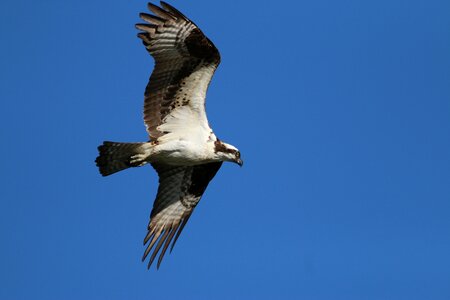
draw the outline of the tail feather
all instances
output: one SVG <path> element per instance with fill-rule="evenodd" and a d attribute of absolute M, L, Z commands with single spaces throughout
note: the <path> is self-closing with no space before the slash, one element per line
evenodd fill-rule
<path fill-rule="evenodd" d="M 125 169 L 142 165 L 146 162 L 137 163 L 132 161 L 132 156 L 145 153 L 145 148 L 141 146 L 148 143 L 125 143 L 105 141 L 103 144 L 98 147 L 99 155 L 95 161 L 98 167 L 100 172 L 103 176 L 107 176 Z"/>

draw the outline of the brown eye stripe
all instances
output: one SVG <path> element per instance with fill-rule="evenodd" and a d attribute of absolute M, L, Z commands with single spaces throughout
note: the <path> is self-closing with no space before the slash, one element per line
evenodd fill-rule
<path fill-rule="evenodd" d="M 226 148 L 226 147 L 220 140 L 216 140 L 218 141 L 215 141 L 215 150 L 216 154 L 218 152 L 230 153 L 234 154 L 234 153 L 238 152 L 238 151 L 234 149 L 230 149 Z"/>

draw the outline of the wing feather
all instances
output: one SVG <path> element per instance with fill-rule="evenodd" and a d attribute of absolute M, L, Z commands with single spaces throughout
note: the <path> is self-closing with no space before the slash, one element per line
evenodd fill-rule
<path fill-rule="evenodd" d="M 158 269 L 169 246 L 171 244 L 170 252 L 171 252 L 178 238 L 197 204 L 200 200 L 210 181 L 215 175 L 221 166 L 223 162 L 215 162 L 200 165 L 185 167 L 177 167 L 161 164 L 152 164 L 158 173 L 160 181 L 156 198 L 152 210 L 148 227 L 148 232 L 144 240 L 144 245 L 148 244 L 142 258 L 143 262 L 151 252 L 148 266 L 149 269 L 162 246 L 157 265 Z M 154 250 L 151 249 L 155 246 Z"/>
<path fill-rule="evenodd" d="M 139 16 L 140 18 L 149 23 L 152 23 L 156 25 L 163 25 L 164 23 L 164 19 L 159 17 L 155 16 L 145 13 L 140 13 Z"/>
<path fill-rule="evenodd" d="M 137 29 L 144 31 L 138 34 L 148 51 L 155 58 L 155 67 L 150 77 L 144 96 L 144 121 L 151 139 L 155 140 L 168 133 L 176 133 L 168 136 L 172 138 L 178 138 L 177 132 L 181 126 L 163 126 L 167 123 L 178 123 L 189 124 L 192 137 L 207 138 L 210 132 L 205 110 L 205 104 L 206 92 L 212 77 L 220 61 L 220 54 L 214 45 L 201 31 L 197 26 L 179 11 L 165 2 L 161 2 L 162 8 L 150 3 L 147 8 L 155 14 L 155 16 L 141 12 L 140 18 L 150 24 L 136 24 Z M 182 113 L 177 113 L 178 109 Z"/>
<path fill-rule="evenodd" d="M 160 1 L 161 6 L 166 10 L 171 13 L 178 18 L 180 18 L 186 21 L 191 22 L 187 17 L 174 7 L 167 3 L 163 1 Z"/>
<path fill-rule="evenodd" d="M 161 263 L 165 253 L 174 235 L 178 228 L 178 225 L 175 227 L 172 226 L 170 229 L 170 233 L 166 239 L 164 246 L 158 259 L 157 267 L 158 269 Z"/>
<path fill-rule="evenodd" d="M 172 14 L 167 11 L 166 11 L 159 7 L 151 3 L 148 3 L 147 8 L 158 16 L 164 19 L 171 19 L 176 20 L 176 19 Z"/>
<path fill-rule="evenodd" d="M 164 230 L 164 234 L 162 236 L 159 240 L 158 245 L 157 243 L 156 247 L 151 256 L 148 263 L 148 267 L 149 269 L 154 260 L 162 245 L 165 241 L 168 235 L 172 229 L 171 228 L 168 230 Z M 159 268 L 159 264 L 158 263 L 157 268 Z M 161 256 L 160 258 L 162 259 Z"/>
<path fill-rule="evenodd" d="M 135 25 L 136 28 L 140 30 L 144 31 L 151 34 L 155 34 L 157 27 L 156 25 L 150 24 L 143 24 L 139 23 Z"/>

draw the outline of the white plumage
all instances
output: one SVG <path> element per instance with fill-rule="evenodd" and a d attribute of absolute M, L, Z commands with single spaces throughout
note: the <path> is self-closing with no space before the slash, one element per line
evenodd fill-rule
<path fill-rule="evenodd" d="M 220 54 L 214 45 L 201 31 L 197 26 L 180 12 L 165 2 L 161 2 L 161 8 L 150 3 L 148 7 L 155 15 L 141 13 L 140 17 L 148 23 L 135 25 L 142 31 L 138 35 L 142 40 L 147 50 L 155 59 L 155 66 L 144 94 L 144 121 L 150 138 L 148 142 L 130 143 L 104 142 L 99 148 L 99 155 L 96 162 L 102 175 L 106 176 L 128 168 L 141 166 L 150 163 L 159 174 L 159 187 L 153 207 L 144 244 L 148 244 L 143 257 L 143 261 L 155 246 L 148 264 L 149 268 L 162 246 L 157 266 L 158 268 L 168 247 L 172 240 L 172 248 L 210 181 L 220 168 L 223 161 L 228 161 L 243 165 L 238 149 L 217 139 L 209 125 L 205 109 L 206 92 L 212 77 L 220 61 Z"/>

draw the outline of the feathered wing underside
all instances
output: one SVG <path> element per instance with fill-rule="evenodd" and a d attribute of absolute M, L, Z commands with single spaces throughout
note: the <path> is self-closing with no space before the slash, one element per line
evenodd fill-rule
<path fill-rule="evenodd" d="M 142 259 L 144 261 L 151 251 L 153 247 L 155 247 L 149 259 L 148 267 L 149 269 L 162 246 L 157 265 L 158 269 L 166 251 L 172 240 L 171 251 L 194 209 L 200 200 L 206 188 L 221 166 L 223 162 L 214 162 L 189 167 L 181 166 L 171 166 L 163 164 L 153 163 L 152 165 L 158 173 L 159 177 L 159 185 L 157 195 L 152 210 L 148 227 L 148 232 L 144 240 L 144 245 L 148 244 Z"/>
<path fill-rule="evenodd" d="M 182 131 L 186 126 L 190 127 L 190 135 L 194 138 L 207 136 L 210 132 L 205 110 L 205 102 L 206 92 L 214 72 L 220 62 L 220 54 L 214 45 L 201 31 L 196 25 L 176 9 L 164 2 L 161 3 L 162 8 L 149 3 L 148 7 L 155 15 L 141 13 L 140 16 L 147 24 L 136 24 L 137 28 L 144 31 L 138 34 L 146 48 L 155 60 L 155 67 L 145 91 L 144 108 L 144 121 L 151 139 L 157 139 L 167 134 L 169 138 L 177 138 L 183 135 Z"/>

